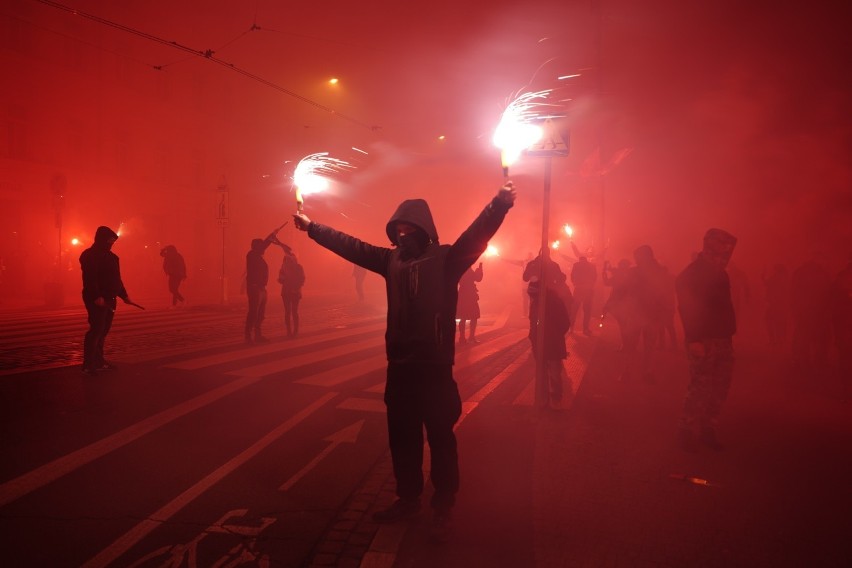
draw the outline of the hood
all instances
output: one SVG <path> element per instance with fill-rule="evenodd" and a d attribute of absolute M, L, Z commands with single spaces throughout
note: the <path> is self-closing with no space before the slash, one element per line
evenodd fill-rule
<path fill-rule="evenodd" d="M 386 227 L 386 232 L 392 244 L 398 245 L 395 228 L 397 223 L 407 223 L 421 229 L 428 235 L 431 242 L 438 243 L 438 236 L 429 207 L 426 201 L 422 199 L 410 199 L 402 202 L 390 219 Z"/>
<path fill-rule="evenodd" d="M 96 231 L 94 241 L 97 244 L 102 245 L 106 245 L 110 241 L 114 241 L 118 239 L 118 235 L 113 231 L 109 228 L 105 226 L 99 226 Z"/>

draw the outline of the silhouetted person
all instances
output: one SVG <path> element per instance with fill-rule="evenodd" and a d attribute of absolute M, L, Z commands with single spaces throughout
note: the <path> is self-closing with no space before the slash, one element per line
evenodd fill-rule
<path fill-rule="evenodd" d="M 552 260 L 548 254 L 542 262 L 542 255 L 540 254 L 527 263 L 522 276 L 523 280 L 528 283 L 527 292 L 530 299 L 528 316 L 531 322 L 531 333 L 533 322 L 537 321 L 538 315 L 538 291 L 540 287 L 540 279 L 542 272 L 542 263 L 544 267 L 543 274 L 544 281 L 546 285 L 558 290 L 567 290 L 566 282 L 568 278 L 562 271 L 558 263 Z M 572 301 L 563 297 L 563 300 L 570 313 Z"/>
<path fill-rule="evenodd" d="M 264 239 L 256 238 L 251 241 L 251 248 L 246 257 L 246 291 L 248 302 L 248 310 L 245 325 L 245 343 L 256 342 L 261 344 L 269 341 L 262 335 L 261 326 L 264 319 L 267 300 L 267 293 L 266 288 L 268 281 L 269 273 L 268 266 L 263 256 L 267 248 L 272 244 L 281 244 L 274 232 Z"/>
<path fill-rule="evenodd" d="M 642 344 L 642 351 L 639 363 L 639 375 L 647 382 L 654 382 L 653 365 L 654 352 L 661 334 L 665 328 L 667 310 L 671 292 L 667 287 L 672 284 L 665 268 L 658 263 L 650 245 L 641 245 L 634 252 L 635 267 L 630 269 L 627 287 L 631 314 L 636 318 L 627 326 L 626 341 L 624 350 L 626 354 L 624 379 L 631 377 L 635 370 L 640 340 Z"/>
<path fill-rule="evenodd" d="M 389 522 L 411 517 L 419 511 L 423 483 L 423 433 L 424 425 L 431 452 L 431 480 L 435 490 L 431 502 L 433 510 L 433 537 L 445 537 L 449 515 L 459 486 L 457 446 L 453 428 L 461 413 L 461 403 L 453 372 L 455 324 L 458 283 L 464 273 L 486 249 L 488 241 L 496 232 L 517 197 L 511 183 L 504 186 L 453 245 L 441 245 L 427 202 L 421 199 L 410 199 L 402 202 L 386 225 L 386 233 L 394 248 L 376 246 L 312 221 L 302 213 L 294 215 L 297 228 L 306 231 L 313 240 L 344 258 L 384 277 L 386 284 L 388 306 L 386 340 L 388 367 L 384 398 L 387 409 L 387 425 L 398 499 L 387 509 L 374 513 L 376 522 Z"/>
<path fill-rule="evenodd" d="M 468 342 L 475 343 L 479 343 L 475 336 L 477 326 L 477 322 L 480 316 L 479 297 L 476 282 L 481 282 L 483 278 L 483 266 L 481 261 L 476 269 L 471 268 L 464 273 L 459 282 L 458 291 L 458 298 L 456 318 L 458 319 L 459 343 L 464 344 Z M 469 333 L 469 337 L 465 337 L 466 320 L 470 320 Z"/>
<path fill-rule="evenodd" d="M 186 266 L 183 256 L 179 253 L 174 245 L 168 245 L 161 250 L 159 255 L 163 257 L 163 269 L 168 277 L 168 287 L 169 291 L 172 295 L 172 306 L 176 306 L 179 302 L 184 303 L 185 299 L 181 294 L 179 290 L 182 281 L 186 279 Z"/>
<path fill-rule="evenodd" d="M 661 302 L 662 318 L 659 339 L 659 344 L 661 348 L 665 348 L 666 338 L 668 336 L 669 348 L 675 351 L 679 347 L 675 322 L 676 308 L 675 277 L 666 267 L 662 267 L 663 271 L 661 275 Z"/>
<path fill-rule="evenodd" d="M 537 364 L 543 365 L 543 372 L 536 372 L 535 399 L 536 407 L 540 409 L 548 408 L 561 409 L 564 389 L 563 380 L 565 373 L 563 361 L 568 355 L 566 347 L 565 336 L 570 327 L 570 317 L 564 301 L 565 291 L 558 288 L 568 288 L 564 282 L 560 284 L 550 283 L 545 288 L 545 313 L 543 335 L 544 344 L 541 349 L 542 362 L 537 360 Z M 529 338 L 531 342 L 534 357 L 539 358 L 538 338 L 541 326 L 536 312 L 531 322 Z M 532 292 L 536 303 L 540 302 L 540 287 L 534 287 Z"/>
<path fill-rule="evenodd" d="M 769 274 L 763 273 L 763 280 L 766 292 L 766 308 L 764 316 L 764 320 L 771 347 L 776 353 L 784 350 L 788 344 L 790 309 L 790 275 L 785 265 L 777 263 Z"/>
<path fill-rule="evenodd" d="M 354 278 L 355 288 L 359 301 L 364 301 L 364 292 L 363 285 L 366 274 L 366 270 L 362 267 L 357 265 L 358 264 L 353 264 L 353 270 L 352 274 Z"/>
<path fill-rule="evenodd" d="M 83 359 L 83 372 L 94 376 L 98 371 L 115 369 L 113 365 L 104 359 L 104 347 L 105 339 L 111 327 L 117 302 L 115 298 L 120 298 L 126 303 L 130 301 L 120 275 L 119 257 L 110 250 L 119 236 L 107 227 L 101 226 L 97 228 L 92 246 L 82 252 L 80 259 L 83 286 L 82 296 L 88 315 L 89 328 L 84 338 Z"/>
<path fill-rule="evenodd" d="M 301 289 L 305 282 L 305 271 L 290 248 L 284 245 L 285 254 L 279 272 L 278 281 L 281 285 L 281 295 L 284 305 L 284 318 L 287 337 L 297 337 L 299 329 L 299 317 L 298 308 L 301 297 Z"/>
<path fill-rule="evenodd" d="M 838 366 L 845 397 L 852 395 L 852 255 L 849 262 L 838 274 L 832 283 L 830 295 L 830 306 L 835 343 L 838 353 Z"/>
<path fill-rule="evenodd" d="M 732 338 L 736 331 L 736 318 L 731 295 L 729 278 L 725 270 L 736 244 L 736 238 L 723 230 L 714 228 L 706 231 L 702 253 L 677 276 L 676 285 L 678 308 L 685 333 L 690 380 L 682 414 L 678 437 L 682 448 L 688 451 L 695 450 L 695 430 L 697 426 L 699 440 L 712 449 L 721 449 L 716 430 L 718 417 L 731 385 L 734 360 Z"/>
<path fill-rule="evenodd" d="M 638 327 L 638 317 L 636 313 L 636 307 L 630 297 L 630 281 L 631 273 L 629 260 L 622 258 L 614 269 L 609 262 L 605 260 L 602 275 L 603 285 L 613 288 L 603 307 L 603 315 L 611 314 L 615 319 L 618 325 L 621 339 L 621 350 L 624 350 L 629 339 L 631 326 Z"/>
<path fill-rule="evenodd" d="M 791 277 L 791 301 L 793 317 L 793 330 L 792 343 L 793 359 L 800 373 L 812 376 L 814 372 L 823 373 L 826 369 L 831 337 L 829 293 L 832 278 L 826 268 L 814 259 L 806 262 L 794 271 Z"/>
<path fill-rule="evenodd" d="M 588 336 L 592 335 L 590 326 L 594 289 L 597 277 L 595 265 L 590 262 L 586 256 L 580 256 L 578 261 L 574 263 L 571 272 L 571 281 L 574 286 L 573 295 L 573 300 L 570 317 L 575 326 L 577 320 L 580 307 L 583 309 L 583 333 Z"/>

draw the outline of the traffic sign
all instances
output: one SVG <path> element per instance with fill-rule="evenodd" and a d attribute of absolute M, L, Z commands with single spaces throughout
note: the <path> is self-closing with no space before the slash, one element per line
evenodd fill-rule
<path fill-rule="evenodd" d="M 546 119 L 542 126 L 543 134 L 540 140 L 529 147 L 525 151 L 525 155 L 536 157 L 563 157 L 568 156 L 569 152 L 568 140 L 569 138 L 567 130 L 564 135 L 557 130 L 555 125 L 551 119 Z"/>

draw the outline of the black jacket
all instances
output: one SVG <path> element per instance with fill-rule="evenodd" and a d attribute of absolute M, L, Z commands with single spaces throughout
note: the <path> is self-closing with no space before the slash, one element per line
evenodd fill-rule
<path fill-rule="evenodd" d="M 697 259 L 687 266 L 676 278 L 676 290 L 679 310 L 687 342 L 694 342 L 709 339 L 729 339 L 736 333 L 736 319 L 731 297 L 729 277 L 726 272 L 708 261 L 700 254 Z"/>
<path fill-rule="evenodd" d="M 454 357 L 455 322 L 458 282 L 464 273 L 486 249 L 489 240 L 496 232 L 510 207 L 495 198 L 451 246 L 438 244 L 438 237 L 430 211 L 425 201 L 417 199 L 403 201 L 388 223 L 386 229 L 391 242 L 396 244 L 396 223 L 404 222 L 424 230 L 430 240 L 423 253 L 414 258 L 403 260 L 400 249 L 375 246 L 326 226 L 314 222 L 309 226 L 308 234 L 315 241 L 349 261 L 385 277 L 388 303 L 387 328 L 385 336 L 388 361 L 396 362 L 432 362 L 452 364 Z"/>
<path fill-rule="evenodd" d="M 127 299 L 128 295 L 122 282 L 120 274 L 119 257 L 111 252 L 107 239 L 116 239 L 117 235 L 106 227 L 98 227 L 93 245 L 82 253 L 79 259 L 81 267 L 83 286 L 82 295 L 84 302 L 92 302 L 101 297 L 108 301 L 114 301 L 116 297 Z"/>

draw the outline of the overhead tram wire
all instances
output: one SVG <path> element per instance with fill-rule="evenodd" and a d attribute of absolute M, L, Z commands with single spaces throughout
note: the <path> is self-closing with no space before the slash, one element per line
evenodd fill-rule
<path fill-rule="evenodd" d="M 285 88 L 233 64 L 215 57 L 213 50 L 197 50 L 174 41 L 170 41 L 148 33 L 95 15 L 80 11 L 60 3 L 49 0 L 34 0 L 48 6 L 70 13 L 142 38 L 160 44 L 203 58 L 220 65 L 318 109 L 373 131 L 380 130 L 379 126 L 369 125 L 355 118 L 339 112 L 332 108 Z"/>

